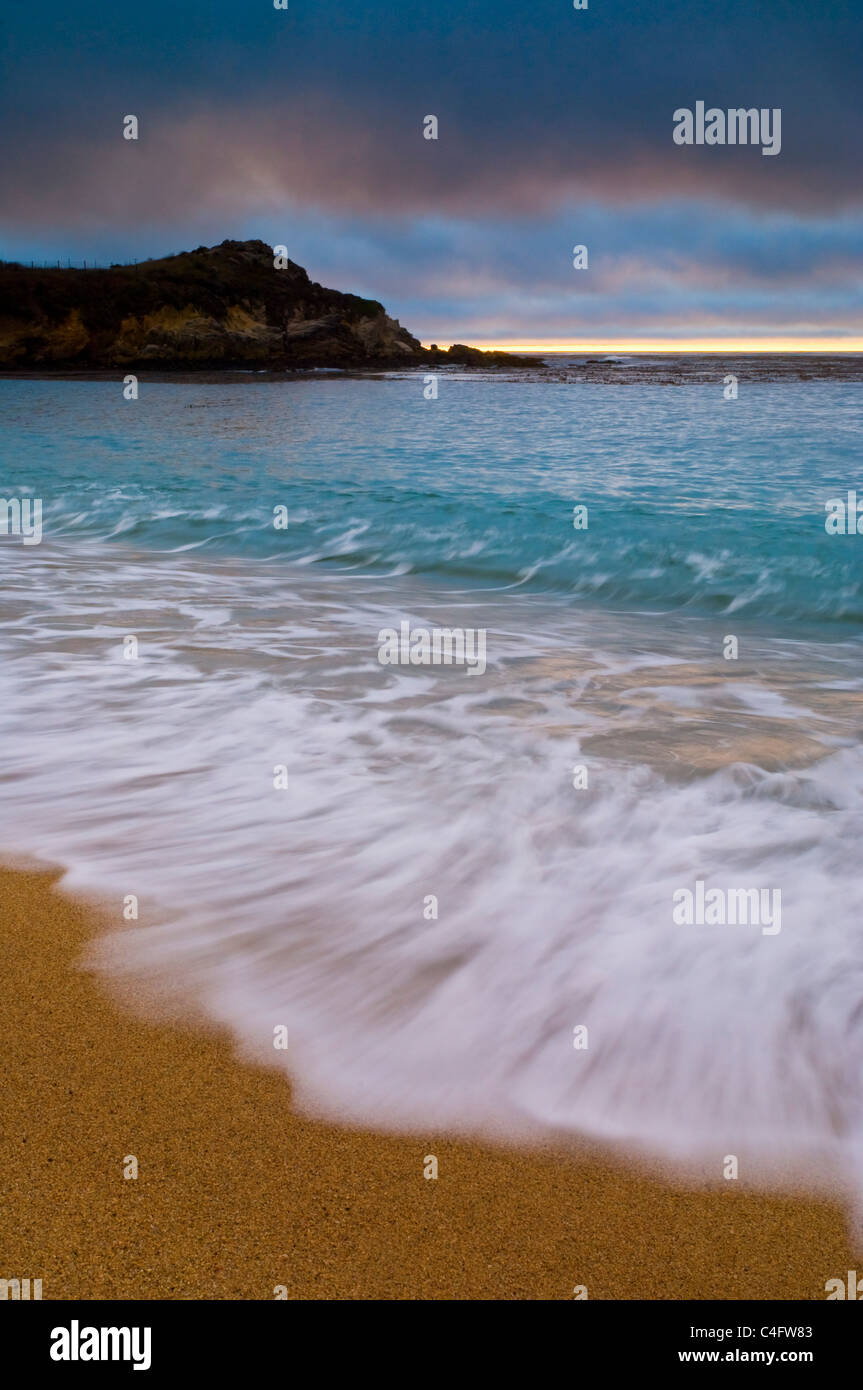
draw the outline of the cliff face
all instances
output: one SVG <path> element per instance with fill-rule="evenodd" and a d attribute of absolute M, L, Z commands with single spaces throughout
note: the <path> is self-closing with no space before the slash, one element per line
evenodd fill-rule
<path fill-rule="evenodd" d="M 135 265 L 99 270 L 30 269 L 16 264 L 0 264 L 0 369 L 181 369 L 198 368 L 387 367 L 459 362 L 474 365 L 516 365 L 516 359 L 459 348 L 462 355 L 428 351 L 376 302 L 328 289 L 310 280 L 305 270 L 290 261 L 285 269 L 275 269 L 273 248 L 260 241 L 225 241 L 219 245 Z"/>

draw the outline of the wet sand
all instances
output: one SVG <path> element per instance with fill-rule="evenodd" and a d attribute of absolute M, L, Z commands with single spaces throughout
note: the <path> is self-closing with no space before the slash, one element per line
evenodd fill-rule
<path fill-rule="evenodd" d="M 748 1192 L 732 1182 L 706 1191 L 685 1191 L 614 1162 L 547 1152 L 518 1153 L 426 1134 L 397 1138 L 334 1128 L 294 1114 L 284 1077 L 238 1062 L 225 1036 L 143 1019 L 115 1002 L 100 979 L 80 966 L 87 943 L 101 926 L 96 910 L 56 891 L 55 874 L 0 870 L 0 998 L 5 1059 L 0 1147 L 0 1278 L 42 1278 L 44 1299 L 272 1299 L 280 1285 L 291 1299 L 569 1299 L 580 1284 L 592 1299 L 825 1298 L 824 1282 L 855 1267 L 840 1208 L 821 1201 Z M 423 1178 L 424 1159 L 438 1158 L 438 1180 Z M 123 1178 L 129 1155 L 138 1158 L 138 1180 Z"/>

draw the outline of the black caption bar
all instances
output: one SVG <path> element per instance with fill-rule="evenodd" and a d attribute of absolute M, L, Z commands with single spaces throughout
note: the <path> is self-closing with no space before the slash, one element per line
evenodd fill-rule
<path fill-rule="evenodd" d="M 453 1349 L 444 1336 L 449 1325 L 473 1342 L 481 1335 L 484 1358 L 498 1345 L 504 1354 L 523 1319 L 524 1330 L 563 1335 L 581 1366 L 589 1353 L 592 1364 L 608 1371 L 664 1371 L 669 1368 L 760 1366 L 767 1370 L 795 1365 L 823 1375 L 844 1366 L 855 1353 L 860 1333 L 859 1314 L 825 1303 L 719 1301 L 682 1303 L 572 1301 L 570 1306 L 488 1303 L 471 1306 L 468 1319 L 463 1302 L 417 1310 L 416 1305 L 338 1304 L 311 1302 L 7 1302 L 0 1305 L 0 1326 L 6 1363 L 12 1356 L 25 1375 L 29 1370 L 57 1378 L 128 1374 L 141 1381 L 178 1370 L 289 1374 L 292 1358 L 316 1348 L 330 1366 L 335 1345 L 360 1363 L 372 1354 L 371 1336 L 383 1357 L 392 1337 L 415 1337 L 422 1350 L 423 1379 L 428 1379 L 429 1359 L 439 1355 L 443 1374 L 453 1363 Z M 499 1344 L 487 1341 L 486 1316 L 494 1321 L 506 1309 Z M 357 1342 L 333 1341 L 334 1333 L 349 1334 L 356 1328 Z M 327 1340 L 299 1342 L 297 1337 L 314 1339 L 322 1333 Z"/>

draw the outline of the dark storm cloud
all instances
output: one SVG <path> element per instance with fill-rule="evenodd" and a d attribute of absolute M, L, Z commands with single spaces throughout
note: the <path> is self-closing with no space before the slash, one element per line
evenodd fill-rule
<path fill-rule="evenodd" d="M 294 0 L 286 13 L 263 3 L 157 3 L 119 11 L 87 0 L 68 9 L 52 2 L 7 21 L 4 165 L 8 217 L 38 218 L 68 212 L 70 194 L 79 189 L 83 215 L 96 222 L 126 206 L 135 219 L 170 200 L 180 218 L 197 202 L 243 205 L 259 185 L 264 197 L 292 197 L 336 211 L 386 208 L 395 214 L 546 208 L 580 193 L 620 200 L 711 194 L 755 204 L 812 210 L 858 200 L 861 27 L 851 5 L 670 0 L 657 4 L 593 0 L 588 12 L 574 11 L 568 0 L 432 2 L 401 6 Z M 783 154 L 769 161 L 754 149 L 679 148 L 671 140 L 672 112 L 701 98 L 715 105 L 783 108 Z M 121 114 L 136 112 L 143 122 L 138 167 L 117 157 Z M 422 141 L 421 119 L 430 112 L 441 118 L 440 141 Z"/>

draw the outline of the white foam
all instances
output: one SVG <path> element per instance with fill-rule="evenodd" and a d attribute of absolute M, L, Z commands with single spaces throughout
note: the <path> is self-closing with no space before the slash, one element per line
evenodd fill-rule
<path fill-rule="evenodd" d="M 114 968 L 154 967 L 193 992 L 250 1050 L 292 1073 L 299 1103 L 311 1111 L 366 1125 L 602 1136 L 676 1158 L 739 1156 L 741 1165 L 807 1154 L 832 1157 L 863 1189 L 863 895 L 858 860 L 863 797 L 863 750 L 849 745 L 804 771 L 773 773 L 741 764 L 686 782 L 627 759 L 578 752 L 602 716 L 572 698 L 599 633 L 571 625 L 553 650 L 559 669 L 541 674 L 551 626 L 535 625 L 536 666 L 530 667 L 530 639 L 514 636 L 511 607 L 489 638 L 489 680 L 482 688 L 458 670 L 380 668 L 375 639 L 394 592 L 378 583 L 359 593 L 342 576 L 327 583 L 184 561 L 91 563 L 44 553 L 21 581 L 21 594 L 41 593 L 38 606 L 16 607 L 14 581 L 3 631 L 1 799 L 10 815 L 5 847 L 67 864 L 69 886 L 105 891 L 117 901 L 138 894 L 142 920 L 118 938 Z M 702 876 L 710 886 L 780 888 L 783 930 L 770 938 L 754 927 L 681 927 L 672 921 L 672 894 Z M 573 790 L 573 761 L 590 765 L 590 790 Z M 122 637 L 138 634 L 139 660 L 123 660 Z M 289 1026 L 289 1052 L 272 1049 L 274 1026 Z M 573 1049 L 573 1028 L 588 1025 L 589 1049 Z M 273 768 L 288 767 L 289 790 L 273 789 Z M 453 622 L 471 610 L 463 596 L 451 599 Z M 424 898 L 438 897 L 438 920 L 424 919 Z"/>

